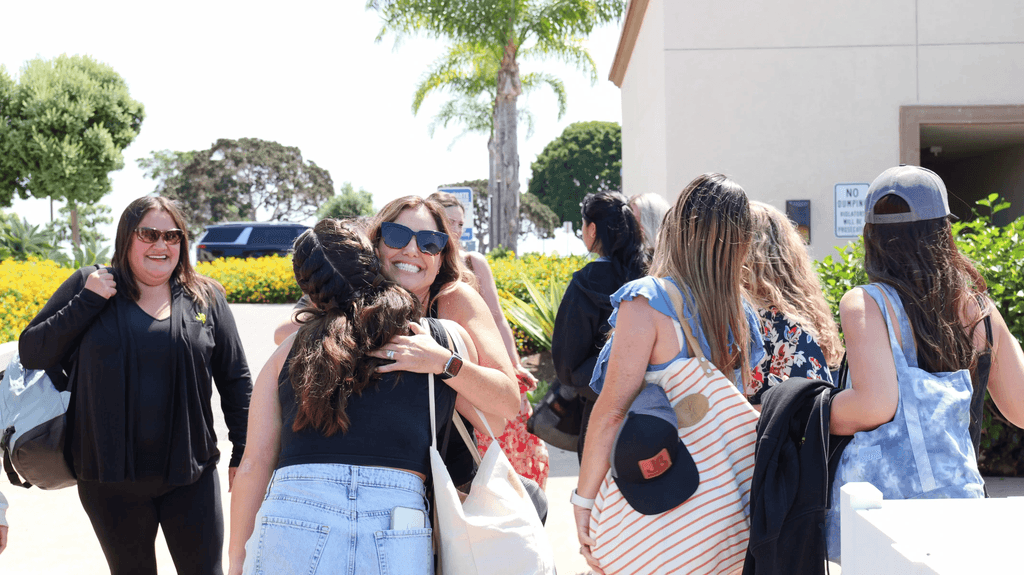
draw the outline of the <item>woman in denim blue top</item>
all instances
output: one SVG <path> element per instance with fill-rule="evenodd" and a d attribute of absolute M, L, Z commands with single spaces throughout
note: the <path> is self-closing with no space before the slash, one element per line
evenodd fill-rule
<path fill-rule="evenodd" d="M 705 174 L 692 181 L 682 192 L 664 222 L 657 239 L 651 275 L 626 284 L 611 297 L 616 309 L 610 320 L 616 334 L 603 348 L 590 386 L 600 393 L 594 407 L 573 502 L 580 550 L 595 573 L 605 573 L 593 553 L 596 542 L 590 531 L 592 507 L 610 466 L 609 458 L 618 432 L 649 371 L 661 369 L 678 358 L 705 356 L 724 374 L 732 374 L 738 388 L 749 389 L 751 368 L 757 365 L 765 354 L 757 330 L 758 320 L 752 308 L 744 302 L 741 273 L 751 241 L 749 206 L 744 190 L 736 183 L 722 174 Z M 699 353 L 681 341 L 673 319 L 677 315 L 671 301 L 654 278 L 667 277 L 684 292 L 684 313 L 701 349 Z"/>
<path fill-rule="evenodd" d="M 1002 414 L 1018 427 L 1024 425 L 1024 353 L 986 292 L 985 280 L 956 247 L 952 236 L 945 185 L 935 173 L 912 165 L 888 169 L 871 184 L 865 202 L 865 271 L 874 284 L 851 289 L 840 302 L 841 323 L 847 346 L 850 386 L 835 396 L 831 408 L 831 433 L 855 436 L 841 457 L 832 494 L 833 505 L 827 529 L 830 559 L 839 559 L 838 492 L 845 481 L 868 481 L 890 498 L 983 497 L 983 488 L 968 427 L 981 424 L 971 412 L 972 395 L 984 395 L 985 385 Z M 978 377 L 978 366 L 987 354 L 992 359 L 988 378 Z M 992 341 L 986 336 L 986 324 L 991 325 Z"/>

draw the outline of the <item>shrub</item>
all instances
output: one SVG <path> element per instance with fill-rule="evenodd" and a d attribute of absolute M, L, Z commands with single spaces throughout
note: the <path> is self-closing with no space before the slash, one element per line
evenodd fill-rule
<path fill-rule="evenodd" d="M 975 220 L 954 223 L 953 232 L 959 250 L 972 261 L 987 282 L 989 295 L 1005 320 L 1012 334 L 1020 341 L 1024 336 L 1024 275 L 1021 271 L 1021 265 L 1024 260 L 1024 218 L 1020 218 L 1004 227 L 991 226 L 991 215 L 1009 206 L 994 194 L 978 202 L 988 213 L 975 213 Z M 982 473 L 988 475 L 1024 475 L 1024 434 L 1001 415 L 988 395 L 986 401 L 980 452 L 978 458 Z M 863 239 L 859 238 L 818 263 L 818 271 L 826 297 L 832 307 L 838 323 L 838 303 L 847 290 L 869 282 L 863 268 Z"/>
<path fill-rule="evenodd" d="M 511 300 L 513 296 L 527 303 L 533 302 L 524 280 L 532 282 L 540 293 L 547 293 L 553 284 L 568 285 L 573 273 L 587 264 L 590 258 L 579 256 L 558 257 L 532 253 L 516 258 L 514 253 L 492 250 L 487 256 L 491 266 L 499 296 L 503 300 Z M 512 328 L 519 354 L 524 357 L 545 349 L 543 343 L 529 336 L 511 321 Z"/>
<path fill-rule="evenodd" d="M 0 342 L 13 341 L 19 337 L 21 332 L 42 308 L 57 289 L 72 273 L 73 269 L 62 267 L 54 261 L 37 259 L 31 255 L 26 261 L 3 260 L 0 264 L 0 318 Z"/>
<path fill-rule="evenodd" d="M 220 282 L 227 291 L 227 300 L 231 303 L 293 303 L 301 297 L 301 292 L 294 278 L 291 258 L 283 256 L 269 256 L 258 258 L 223 258 L 208 262 L 199 262 L 196 267 L 197 271 Z"/>

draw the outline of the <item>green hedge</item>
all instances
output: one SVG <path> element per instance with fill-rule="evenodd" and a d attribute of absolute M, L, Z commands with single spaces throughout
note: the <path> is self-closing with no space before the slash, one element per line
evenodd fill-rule
<path fill-rule="evenodd" d="M 1021 267 L 1024 262 L 1024 218 L 1019 218 L 1005 227 L 992 226 L 990 215 L 1008 207 L 1007 203 L 998 201 L 996 195 L 978 202 L 986 211 L 970 221 L 954 223 L 953 229 L 956 242 L 960 252 L 973 261 L 987 283 L 990 296 L 1005 320 L 1011 332 L 1019 341 L 1024 339 L 1024 277 Z M 1024 433 L 1005 420 L 987 395 L 980 452 L 978 456 L 980 469 L 984 475 L 1007 476 L 1024 476 Z M 838 323 L 838 302 L 849 289 L 869 282 L 863 268 L 863 239 L 859 238 L 818 263 L 818 271 L 826 297 L 832 307 Z"/>

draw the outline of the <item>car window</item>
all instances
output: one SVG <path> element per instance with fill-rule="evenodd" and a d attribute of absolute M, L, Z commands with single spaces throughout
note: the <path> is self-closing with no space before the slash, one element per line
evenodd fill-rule
<path fill-rule="evenodd" d="M 229 228 L 212 228 L 207 230 L 207 234 L 203 238 L 203 242 L 218 243 L 227 243 L 234 242 L 240 235 L 244 228 L 242 227 L 233 227 Z"/>
<path fill-rule="evenodd" d="M 303 228 L 271 226 L 265 227 L 254 227 L 251 233 L 248 244 L 251 245 L 287 245 L 292 244 L 294 240 L 303 230 Z"/>

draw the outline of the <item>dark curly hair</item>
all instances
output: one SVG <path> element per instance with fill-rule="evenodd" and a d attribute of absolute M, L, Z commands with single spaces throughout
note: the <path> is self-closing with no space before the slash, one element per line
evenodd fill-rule
<path fill-rule="evenodd" d="M 367 355 L 389 342 L 395 335 L 408 334 L 408 321 L 418 321 L 420 313 L 414 297 L 407 291 L 384 277 L 372 244 L 356 222 L 324 219 L 297 238 L 294 245 L 293 265 L 296 281 L 313 304 L 297 313 L 301 324 L 294 343 L 288 373 L 298 406 L 293 432 L 310 426 L 326 436 L 347 431 L 350 422 L 345 412 L 349 397 L 362 391 L 380 379 L 376 369 L 383 360 Z"/>

